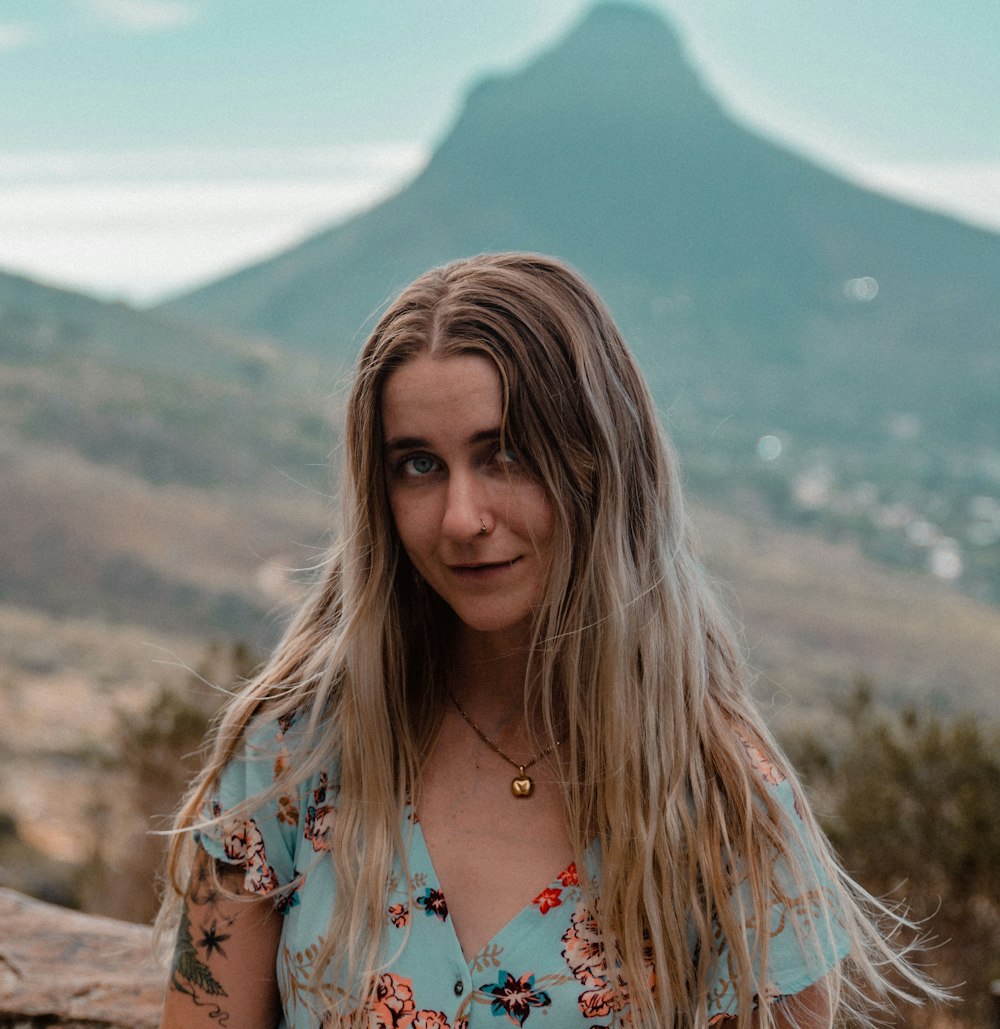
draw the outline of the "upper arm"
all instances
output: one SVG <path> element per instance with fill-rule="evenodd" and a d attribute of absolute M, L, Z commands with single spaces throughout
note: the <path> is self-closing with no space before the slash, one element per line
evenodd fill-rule
<path fill-rule="evenodd" d="M 829 1029 L 831 1022 L 827 991 L 822 982 L 808 987 L 800 992 L 773 1002 L 769 1005 L 772 1029 Z M 714 1023 L 715 1029 L 735 1029 L 738 1023 L 737 1017 L 730 1017 Z M 753 1018 L 754 1029 L 760 1025 L 757 1011 Z"/>
<path fill-rule="evenodd" d="M 830 1025 L 830 1009 L 827 992 L 822 982 L 814 984 L 798 993 L 771 1004 L 772 1023 L 775 1029 L 827 1029 Z"/>
<path fill-rule="evenodd" d="M 283 918 L 270 897 L 250 898 L 243 895 L 243 869 L 217 861 L 218 880 L 234 897 L 218 892 L 211 874 L 212 858 L 198 847 L 189 887 L 185 895 L 175 947 L 161 1029 L 215 1029 L 228 1025 L 242 1029 L 274 1029 L 281 1013 L 275 971 Z"/>

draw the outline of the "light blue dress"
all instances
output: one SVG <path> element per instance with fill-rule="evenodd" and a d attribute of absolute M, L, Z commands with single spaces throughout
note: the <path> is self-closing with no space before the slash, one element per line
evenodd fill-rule
<path fill-rule="evenodd" d="M 314 961 L 322 941 L 336 888 L 325 829 L 332 826 L 336 797 L 325 774 L 298 787 L 297 796 L 281 796 L 257 809 L 252 817 L 232 819 L 219 833 L 203 833 L 199 841 L 213 857 L 245 867 L 245 887 L 256 894 L 273 894 L 285 920 L 276 965 L 285 1029 L 356 1025 L 405 1029 L 499 1029 L 510 1023 L 535 1029 L 574 1029 L 629 1024 L 628 1010 L 613 987 L 615 972 L 609 964 L 575 866 L 562 870 L 468 962 L 464 957 L 417 818 L 409 807 L 404 813 L 403 839 L 408 841 L 409 880 L 405 881 L 398 863 L 387 889 L 385 913 L 390 964 L 380 976 L 374 1006 L 343 1021 L 330 1015 L 309 986 Z M 773 906 L 768 967 L 756 991 L 770 999 L 799 992 L 822 977 L 850 949 L 839 925 L 818 941 L 814 925 L 819 909 L 815 897 L 796 897 L 794 902 Z M 288 761 L 290 722 L 266 721 L 250 733 L 242 753 L 225 768 L 212 809 L 218 815 L 269 787 Z M 710 1023 L 736 1013 L 736 1000 L 725 943 L 721 942 L 707 1005 Z M 792 789 L 746 740 L 748 754 L 789 816 L 796 819 Z M 591 871 L 599 887 L 599 859 L 593 854 Z"/>

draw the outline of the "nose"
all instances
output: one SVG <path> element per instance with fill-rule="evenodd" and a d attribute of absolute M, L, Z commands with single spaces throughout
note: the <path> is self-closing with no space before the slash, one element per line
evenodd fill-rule
<path fill-rule="evenodd" d="M 486 498 L 483 484 L 477 481 L 475 475 L 467 472 L 452 473 L 449 477 L 441 528 L 442 536 L 458 542 L 464 542 L 480 534 L 484 521 L 484 513 L 486 506 Z"/>

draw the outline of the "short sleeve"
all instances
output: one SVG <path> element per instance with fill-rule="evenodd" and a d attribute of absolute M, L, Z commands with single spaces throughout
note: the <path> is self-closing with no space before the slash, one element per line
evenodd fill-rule
<path fill-rule="evenodd" d="M 286 735 L 291 723 L 289 719 L 269 719 L 250 725 L 240 747 L 222 771 L 206 806 L 206 817 L 220 820 L 200 830 L 198 837 L 201 846 L 214 858 L 245 869 L 244 887 L 248 893 L 266 895 L 289 885 L 296 878 L 295 856 L 300 806 L 295 796 L 278 795 L 255 806 L 252 799 L 269 790 L 287 766 L 288 754 Z"/>
<path fill-rule="evenodd" d="M 793 833 L 791 846 L 798 864 L 815 883 L 804 890 L 795 884 L 787 865 L 778 863 L 776 877 L 785 896 L 771 905 L 766 970 L 757 969 L 754 993 L 757 997 L 772 1000 L 798 993 L 820 980 L 850 953 L 850 942 L 838 917 L 835 898 L 828 879 L 801 833 Z M 737 1013 L 736 973 L 727 940 L 720 939 L 715 976 L 708 993 L 709 1023 Z M 802 821 L 795 807 L 795 795 L 789 782 L 775 775 L 767 780 L 767 787 L 791 827 Z M 739 888 L 739 902 L 748 915 L 746 937 L 752 954 L 757 940 L 757 929 L 752 923 L 752 904 L 749 886 L 744 882 Z"/>

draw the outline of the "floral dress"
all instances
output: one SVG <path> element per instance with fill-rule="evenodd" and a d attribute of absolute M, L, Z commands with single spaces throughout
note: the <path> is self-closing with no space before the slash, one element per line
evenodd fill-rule
<path fill-rule="evenodd" d="M 394 957 L 379 977 L 373 1002 L 351 1015 L 332 1015 L 309 986 L 336 890 L 327 832 L 332 826 L 336 797 L 326 773 L 299 786 L 297 796 L 281 796 L 257 809 L 251 817 L 224 820 L 219 831 L 201 833 L 200 842 L 212 856 L 245 868 L 245 889 L 260 896 L 273 893 L 284 920 L 276 971 L 283 1011 L 282 1029 L 308 1029 L 355 1025 L 392 1029 L 496 1029 L 510 1024 L 531 1029 L 594 1029 L 630 1023 L 627 1002 L 615 988 L 615 970 L 609 963 L 575 865 L 563 869 L 468 962 L 462 951 L 417 818 L 409 807 L 403 815 L 409 875 L 406 880 L 398 860 L 386 894 L 387 953 Z M 820 909 L 816 897 L 799 897 L 790 905 L 773 905 L 768 967 L 757 992 L 770 998 L 797 993 L 822 977 L 850 948 L 838 925 L 819 942 L 810 930 Z M 291 720 L 265 722 L 251 733 L 242 753 L 225 768 L 212 809 L 217 815 L 265 789 L 287 766 Z M 725 942 L 719 940 L 716 975 L 708 996 L 709 1025 L 736 1013 L 736 997 Z M 792 791 L 749 741 L 744 741 L 750 758 L 782 806 L 795 818 Z M 600 888 L 599 856 L 590 853 L 591 872 Z"/>

